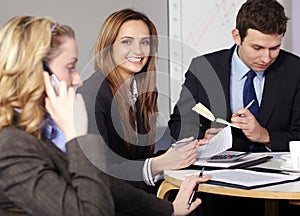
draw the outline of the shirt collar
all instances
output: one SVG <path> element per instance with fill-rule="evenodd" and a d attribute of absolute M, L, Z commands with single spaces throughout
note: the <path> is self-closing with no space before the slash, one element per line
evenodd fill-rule
<path fill-rule="evenodd" d="M 22 109 L 18 108 L 13 108 L 15 112 L 19 113 L 20 115 L 22 111 Z"/>
<path fill-rule="evenodd" d="M 131 90 L 131 93 L 130 91 L 128 97 L 132 105 L 134 105 L 137 100 L 138 96 L 138 92 L 137 85 L 135 78 L 133 78 L 130 86 Z"/>

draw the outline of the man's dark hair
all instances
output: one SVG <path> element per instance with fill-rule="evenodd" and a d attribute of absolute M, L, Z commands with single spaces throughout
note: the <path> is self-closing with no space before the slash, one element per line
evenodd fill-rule
<path fill-rule="evenodd" d="M 247 0 L 241 7 L 237 15 L 236 20 L 236 27 L 239 31 L 240 36 L 242 42 L 244 38 L 245 38 L 247 34 L 247 30 L 251 28 L 252 29 L 257 30 L 265 34 L 285 34 L 286 30 L 287 22 L 289 18 L 285 15 L 284 7 L 276 0 Z"/>

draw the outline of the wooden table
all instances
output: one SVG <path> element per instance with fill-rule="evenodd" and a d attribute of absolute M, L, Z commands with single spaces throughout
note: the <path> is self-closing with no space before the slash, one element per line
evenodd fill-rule
<path fill-rule="evenodd" d="M 198 186 L 198 192 L 204 192 L 214 194 L 233 196 L 237 197 L 260 198 L 265 200 L 265 216 L 278 216 L 278 200 L 289 200 L 289 203 L 292 204 L 300 205 L 300 181 L 295 181 L 297 182 L 292 182 L 264 187 L 248 190 L 229 187 L 212 185 L 203 183 Z M 160 186 L 157 196 L 163 199 L 168 199 L 168 193 L 172 190 L 178 190 L 182 182 L 186 176 L 196 172 L 194 170 L 180 170 L 176 171 L 165 171 L 164 174 L 165 179 Z M 271 161 L 261 165 L 262 167 L 267 166 L 267 167 L 271 166 L 273 167 L 280 166 L 280 162 L 276 161 Z"/>

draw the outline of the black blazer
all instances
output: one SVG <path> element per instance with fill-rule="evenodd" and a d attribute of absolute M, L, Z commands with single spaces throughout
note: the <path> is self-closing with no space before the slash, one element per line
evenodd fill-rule
<path fill-rule="evenodd" d="M 231 49 L 223 50 L 202 56 L 194 58 L 185 76 L 186 78 L 181 91 L 180 98 L 176 105 L 168 123 L 172 136 L 177 139 L 191 135 L 200 138 L 202 138 L 206 129 L 210 127 L 210 122 L 197 114 L 191 110 L 196 103 L 200 102 L 207 106 L 217 117 L 221 117 L 230 121 L 231 116 L 230 101 L 230 81 L 231 61 L 235 45 Z M 288 144 L 289 140 L 300 140 L 300 58 L 283 50 L 281 50 L 276 60 L 265 72 L 265 81 L 258 122 L 269 131 L 271 147 L 273 151 L 289 151 Z M 249 151 L 248 143 L 249 141 L 239 129 L 232 128 L 233 138 L 233 150 Z M 254 151 L 265 151 L 263 144 L 256 143 Z"/>
<path fill-rule="evenodd" d="M 110 176 L 98 169 L 102 164 L 103 158 L 98 159 L 96 155 L 100 155 L 98 146 L 99 136 L 91 135 L 84 136 L 73 140 L 67 143 L 67 153 L 65 154 L 46 138 L 38 139 L 20 129 L 13 127 L 7 127 L 0 130 L 0 211 L 1 215 L 10 215 L 55 216 L 71 216 L 88 215 L 92 216 L 107 215 L 171 215 L 172 211 L 172 204 L 166 201 L 157 198 L 133 187 L 126 183 Z M 130 193 L 130 199 L 127 198 Z"/>
<path fill-rule="evenodd" d="M 129 183 L 150 193 L 156 194 L 158 189 L 159 183 L 155 187 L 146 185 L 143 180 L 142 171 L 145 159 L 147 158 L 146 153 L 149 138 L 143 125 L 143 119 L 140 118 L 139 111 L 139 106 L 138 101 L 136 106 L 137 112 L 136 114 L 137 118 L 137 129 L 139 133 L 137 145 L 132 145 L 133 149 L 133 153 L 128 153 L 124 143 L 123 134 L 119 111 L 113 99 L 113 96 L 108 83 L 101 71 L 96 71 L 85 81 L 82 87 L 78 88 L 78 92 L 81 93 L 85 101 L 88 113 L 88 129 L 89 133 L 95 133 L 101 135 L 109 148 L 107 156 L 108 164 L 111 173 L 125 180 Z M 150 155 L 153 156 L 163 153 L 165 151 L 161 151 L 156 154 Z"/>
<path fill-rule="evenodd" d="M 108 82 L 104 77 L 104 75 L 100 72 L 94 72 L 84 83 L 82 87 L 78 88 L 78 92 L 82 94 L 87 106 L 89 122 L 89 132 L 101 134 L 103 138 L 111 149 L 120 156 L 132 160 L 141 159 L 145 159 L 147 158 L 145 154 L 148 141 L 148 137 L 146 133 L 145 129 L 143 125 L 143 121 L 139 115 L 139 106 L 138 101 L 136 106 L 137 112 L 137 127 L 139 134 L 146 135 L 138 137 L 138 145 L 132 145 L 134 151 L 130 154 L 126 149 L 124 143 L 123 135 L 123 131 L 121 123 L 119 111 L 113 99 L 114 99 L 110 88 Z"/>

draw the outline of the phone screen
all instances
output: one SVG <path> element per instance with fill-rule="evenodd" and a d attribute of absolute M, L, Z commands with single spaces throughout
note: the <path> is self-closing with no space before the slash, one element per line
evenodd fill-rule
<path fill-rule="evenodd" d="M 43 62 L 43 68 L 45 72 L 46 70 L 49 74 L 51 83 L 57 95 L 58 95 L 59 91 L 58 93 L 58 87 L 59 81 L 55 74 L 53 73 L 48 64 L 44 61 Z"/>

